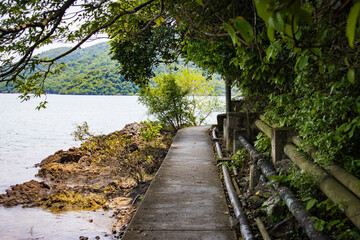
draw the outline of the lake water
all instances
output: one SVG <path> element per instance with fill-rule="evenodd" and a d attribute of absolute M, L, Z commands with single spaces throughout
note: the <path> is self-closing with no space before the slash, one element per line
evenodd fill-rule
<path fill-rule="evenodd" d="M 73 96 L 47 95 L 48 104 L 46 109 L 38 111 L 34 109 L 41 100 L 32 100 L 21 104 L 17 94 L 0 94 L 0 192 L 3 193 L 12 185 L 33 179 L 38 170 L 33 165 L 60 149 L 66 150 L 73 146 L 79 146 L 80 142 L 75 142 L 71 134 L 75 129 L 75 125 L 87 121 L 92 132 L 105 134 L 121 129 L 128 123 L 145 120 L 149 117 L 145 115 L 146 108 L 138 103 L 136 96 Z M 37 208 L 25 209 L 20 207 L 10 208 L 0 207 L 0 239 L 78 239 L 82 235 L 94 239 L 99 236 L 103 239 L 111 239 L 111 236 L 105 237 L 111 230 L 113 220 L 109 217 L 109 213 L 101 212 L 73 212 L 54 214 Z M 90 219 L 94 220 L 91 224 Z"/>
<path fill-rule="evenodd" d="M 0 193 L 4 193 L 10 186 L 33 179 L 38 170 L 34 165 L 60 149 L 66 150 L 73 146 L 79 146 L 80 142 L 75 142 L 71 133 L 75 130 L 76 124 L 82 124 L 85 120 L 88 124 L 92 133 L 105 134 L 122 129 L 128 123 L 147 119 L 146 108 L 137 102 L 137 96 L 81 96 L 47 95 L 48 104 L 46 109 L 38 111 L 34 110 L 40 100 L 32 100 L 28 102 L 21 103 L 16 94 L 0 94 Z M 79 236 L 86 236 L 93 240 L 97 235 L 104 239 L 112 239 L 111 235 L 106 237 L 111 231 L 113 221 L 106 212 L 71 212 L 55 214 L 38 208 L 24 209 L 20 207 L 8 208 L 0 207 L 0 239 L 79 239 Z M 210 124 L 217 119 L 214 114 L 209 120 Z M 93 222 L 88 221 L 93 218 Z"/>

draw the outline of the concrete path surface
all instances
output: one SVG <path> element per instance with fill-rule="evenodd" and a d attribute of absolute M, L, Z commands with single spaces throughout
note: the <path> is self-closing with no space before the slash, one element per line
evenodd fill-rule
<path fill-rule="evenodd" d="M 221 240 L 232 239 L 236 239 L 235 231 L 231 230 L 230 217 L 223 189 L 214 157 L 211 143 L 208 133 L 209 126 L 202 126 L 200 127 L 192 127 L 183 129 L 178 132 L 161 167 L 156 175 L 122 239 L 124 240 L 145 239 L 173 240 L 182 239 L 196 240 L 201 239 L 217 239 Z"/>

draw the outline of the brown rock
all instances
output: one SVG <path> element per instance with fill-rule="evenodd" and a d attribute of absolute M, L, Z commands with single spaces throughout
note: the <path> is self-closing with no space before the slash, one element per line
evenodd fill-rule
<path fill-rule="evenodd" d="M 257 196 L 251 196 L 247 199 L 250 201 L 251 206 L 253 209 L 257 209 L 261 207 L 262 206 L 262 202 L 261 198 L 260 198 Z"/>
<path fill-rule="evenodd" d="M 84 155 L 82 151 L 78 148 L 71 148 L 67 151 L 60 150 L 55 153 L 56 154 L 51 155 L 43 160 L 42 159 L 41 163 L 34 165 L 37 167 L 42 167 L 49 164 L 54 163 L 63 163 L 78 162 L 80 158 Z"/>
<path fill-rule="evenodd" d="M 11 189 L 7 190 L 6 189 L 6 194 L 1 194 L 0 197 L 0 204 L 5 205 L 3 206 L 9 207 L 21 204 L 31 204 L 38 201 L 42 198 L 46 197 L 48 193 L 50 190 L 50 188 L 47 184 L 43 182 L 39 182 L 35 180 L 31 180 L 22 184 L 18 184 L 11 187 Z"/>

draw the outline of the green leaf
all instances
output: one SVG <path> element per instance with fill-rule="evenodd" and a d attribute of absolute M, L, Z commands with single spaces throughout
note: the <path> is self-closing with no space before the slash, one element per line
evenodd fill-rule
<path fill-rule="evenodd" d="M 270 175 L 266 177 L 268 177 L 268 178 L 279 182 L 284 183 L 288 182 L 289 180 L 288 176 L 284 175 L 274 175 L 272 176 Z"/>
<path fill-rule="evenodd" d="M 165 21 L 163 17 L 162 16 L 158 17 L 155 21 L 157 27 L 158 26 Z"/>
<path fill-rule="evenodd" d="M 237 41 L 236 34 L 234 29 L 231 25 L 227 23 L 223 23 L 223 25 L 222 25 L 224 29 L 228 32 L 232 40 L 234 45 L 235 45 Z"/>
<path fill-rule="evenodd" d="M 273 59 L 275 55 L 276 57 L 276 51 L 274 51 L 274 47 L 273 49 L 272 45 L 270 45 L 267 50 L 266 53 L 266 60 L 269 61 L 272 57 Z"/>
<path fill-rule="evenodd" d="M 233 57 L 235 58 L 232 58 L 229 64 L 229 65 L 234 64 L 236 66 L 238 66 L 239 62 L 237 57 Z"/>
<path fill-rule="evenodd" d="M 312 48 L 311 51 L 316 55 L 321 57 L 322 54 L 321 49 L 322 48 Z"/>
<path fill-rule="evenodd" d="M 354 42 L 356 31 L 356 24 L 357 24 L 360 12 L 360 2 L 357 2 L 351 9 L 347 20 L 346 31 L 346 35 L 348 39 L 350 47 L 354 48 Z"/>
<path fill-rule="evenodd" d="M 276 42 L 272 44 L 268 47 L 268 48 L 266 52 L 266 59 L 268 62 L 271 58 L 274 59 L 275 59 L 277 52 L 281 52 L 282 49 L 280 44 Z"/>
<path fill-rule="evenodd" d="M 323 231 L 324 227 L 321 221 L 316 221 L 315 224 L 315 230 L 318 231 Z"/>
<path fill-rule="evenodd" d="M 270 26 L 268 26 L 267 29 L 267 33 L 268 39 L 272 42 L 276 41 L 275 40 L 275 33 L 274 29 Z"/>
<path fill-rule="evenodd" d="M 301 35 L 302 37 L 302 32 L 299 28 L 298 30 L 295 34 L 295 38 L 296 40 L 300 40 Z"/>
<path fill-rule="evenodd" d="M 331 227 L 341 222 L 341 221 L 337 219 L 338 220 L 334 220 L 327 224 Z"/>
<path fill-rule="evenodd" d="M 344 131 L 347 132 L 352 126 L 352 125 L 348 123 L 345 123 L 341 126 L 344 126 Z"/>
<path fill-rule="evenodd" d="M 202 0 L 195 0 L 198 4 L 204 7 L 204 4 Z"/>
<path fill-rule="evenodd" d="M 282 49 L 281 45 L 277 42 L 276 42 L 271 45 L 279 52 L 283 51 L 282 50 Z"/>
<path fill-rule="evenodd" d="M 234 25 L 235 27 L 239 32 L 242 38 L 248 43 L 250 43 L 253 38 L 254 35 L 252 25 L 251 27 L 250 23 L 243 18 L 241 17 L 237 17 L 239 18 L 234 19 Z"/>
<path fill-rule="evenodd" d="M 327 68 L 328 68 L 328 72 L 331 73 L 335 70 L 335 65 L 328 65 Z"/>
<path fill-rule="evenodd" d="M 273 16 L 269 18 L 268 23 L 270 27 L 271 25 L 271 27 L 279 32 L 283 32 L 285 29 L 284 30 L 285 25 L 282 17 L 280 13 L 278 12 L 273 15 Z"/>
<path fill-rule="evenodd" d="M 355 70 L 352 68 L 348 70 L 347 77 L 349 81 L 349 82 L 354 83 L 355 81 Z"/>
<path fill-rule="evenodd" d="M 292 25 L 290 24 L 285 24 L 285 34 L 292 38 L 294 37 Z"/>
<path fill-rule="evenodd" d="M 354 125 L 348 135 L 350 139 L 351 137 L 352 139 L 356 126 Z"/>
<path fill-rule="evenodd" d="M 311 200 L 307 202 L 306 209 L 306 211 L 309 211 L 318 201 L 315 199 L 311 199 Z"/>
<path fill-rule="evenodd" d="M 257 13 L 261 19 L 262 18 L 265 22 L 268 22 L 269 18 L 271 17 L 273 13 L 272 12 L 267 9 L 269 9 L 267 5 L 267 1 L 261 0 L 254 0 L 255 4 L 257 12 Z"/>
<path fill-rule="evenodd" d="M 299 61 L 298 66 L 299 70 L 305 69 L 303 68 L 307 65 L 309 57 L 310 56 L 303 56 L 305 57 L 301 57 Z"/>

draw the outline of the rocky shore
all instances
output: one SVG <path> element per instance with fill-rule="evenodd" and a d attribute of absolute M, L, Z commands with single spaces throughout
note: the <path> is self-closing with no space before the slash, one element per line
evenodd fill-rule
<path fill-rule="evenodd" d="M 118 236 L 125 230 L 128 223 L 136 209 L 137 204 L 147 190 L 151 180 L 165 157 L 172 141 L 172 133 L 165 131 L 161 131 L 160 127 L 149 123 L 145 124 L 133 123 L 127 125 L 120 131 L 101 136 L 92 136 L 78 148 L 72 148 L 66 151 L 61 150 L 48 157 L 35 166 L 40 167 L 37 175 L 42 181 L 33 180 L 12 186 L 5 193 L 0 195 L 0 205 L 7 207 L 21 205 L 25 207 L 40 207 L 54 211 L 85 210 L 94 210 L 99 209 L 112 210 L 115 221 L 112 233 Z"/>

